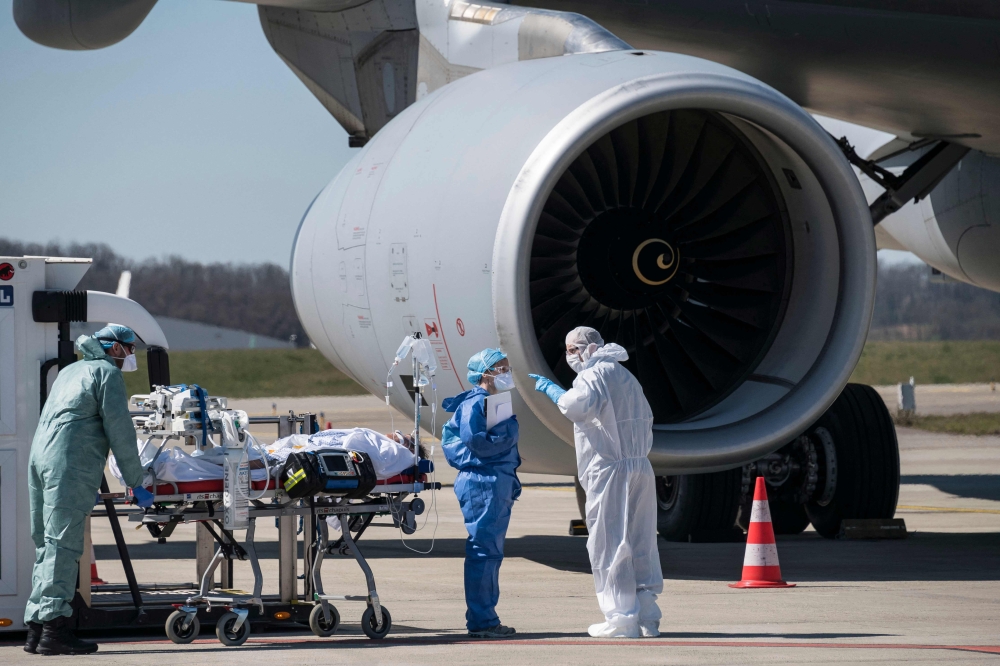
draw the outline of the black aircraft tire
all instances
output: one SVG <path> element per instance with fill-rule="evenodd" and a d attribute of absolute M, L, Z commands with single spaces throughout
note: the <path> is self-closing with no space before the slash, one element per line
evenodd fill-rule
<path fill-rule="evenodd" d="M 742 470 L 738 468 L 721 472 L 657 478 L 658 532 L 665 540 L 687 542 L 692 535 L 708 533 L 723 533 L 734 528 L 740 501 L 742 477 Z"/>
<path fill-rule="evenodd" d="M 837 459 L 836 489 L 831 500 L 825 507 L 811 502 L 806 508 L 808 516 L 817 532 L 826 538 L 834 538 L 839 532 L 842 519 L 888 519 L 894 516 L 898 499 L 900 476 L 899 452 L 894 425 L 884 402 L 875 390 L 869 386 L 849 383 L 831 407 L 809 431 L 825 427 L 833 441 Z"/>
<path fill-rule="evenodd" d="M 802 533 L 810 524 L 810 519 L 807 513 L 805 505 L 787 501 L 778 500 L 768 502 L 772 521 L 774 533 L 780 535 L 794 535 Z"/>

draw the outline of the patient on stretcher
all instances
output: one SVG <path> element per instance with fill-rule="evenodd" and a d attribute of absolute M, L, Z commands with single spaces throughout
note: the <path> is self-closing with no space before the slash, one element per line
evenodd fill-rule
<path fill-rule="evenodd" d="M 326 430 L 312 435 L 294 435 L 276 440 L 272 445 L 264 446 L 251 444 L 247 448 L 251 479 L 254 489 L 262 489 L 265 482 L 271 483 L 292 451 L 306 451 L 327 448 L 341 448 L 363 452 L 371 458 L 377 477 L 380 481 L 390 479 L 396 482 L 412 482 L 412 477 L 399 477 L 414 466 L 413 439 L 398 432 L 388 435 L 364 428 Z M 223 448 L 215 447 L 190 453 L 178 446 L 160 451 L 157 439 L 137 442 L 141 463 L 153 473 L 147 473 L 144 485 L 151 488 L 154 474 L 157 484 L 166 483 L 178 484 L 192 482 L 221 481 L 223 477 Z M 121 483 L 121 476 L 113 455 L 109 459 L 109 469 Z M 426 457 L 426 452 L 421 445 L 421 458 Z"/>

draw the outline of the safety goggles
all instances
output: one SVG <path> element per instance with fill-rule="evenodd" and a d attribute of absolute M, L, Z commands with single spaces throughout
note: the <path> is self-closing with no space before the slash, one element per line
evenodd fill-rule
<path fill-rule="evenodd" d="M 123 347 L 129 354 L 134 354 L 136 347 L 135 343 L 131 343 L 123 342 L 119 340 L 112 338 L 96 338 L 100 341 L 104 341 L 108 342 L 117 343 Z"/>

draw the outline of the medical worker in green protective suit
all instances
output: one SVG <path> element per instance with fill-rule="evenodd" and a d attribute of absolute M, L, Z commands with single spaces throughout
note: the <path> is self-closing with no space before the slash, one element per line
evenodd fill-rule
<path fill-rule="evenodd" d="M 81 336 L 75 343 L 84 358 L 61 370 L 44 405 L 31 447 L 29 474 L 31 533 L 36 549 L 31 592 L 24 615 L 28 631 L 26 652 L 44 654 L 84 654 L 98 651 L 97 644 L 78 639 L 70 630 L 71 604 L 77 586 L 79 561 L 83 551 L 85 522 L 94 505 L 109 451 L 113 451 L 124 480 L 132 489 L 139 506 L 152 506 L 153 495 L 142 487 L 144 471 L 137 453 L 136 436 L 128 409 L 128 401 L 122 370 L 135 370 L 135 335 L 130 328 L 112 324 L 91 336 Z"/>

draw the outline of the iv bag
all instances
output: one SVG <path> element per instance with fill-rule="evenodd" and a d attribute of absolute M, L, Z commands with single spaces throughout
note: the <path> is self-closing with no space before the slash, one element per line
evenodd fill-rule
<path fill-rule="evenodd" d="M 420 385 L 425 385 L 428 383 L 427 376 L 435 376 L 437 368 L 436 358 L 432 347 L 429 341 L 423 338 L 414 341 L 412 348 L 414 357 L 423 368 Z"/>
<path fill-rule="evenodd" d="M 395 354 L 394 362 L 398 364 L 400 362 L 405 358 L 416 340 L 410 335 L 405 337 Z"/>

